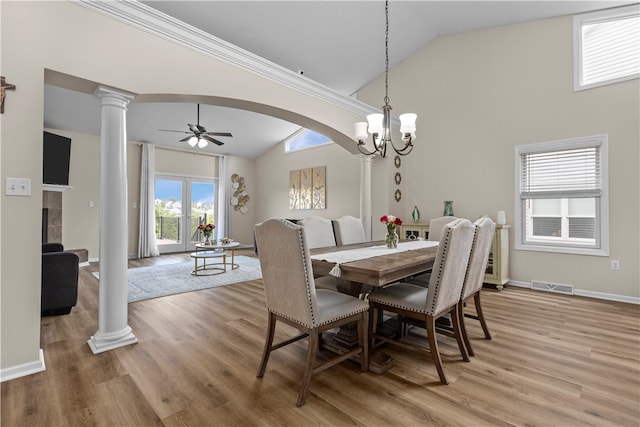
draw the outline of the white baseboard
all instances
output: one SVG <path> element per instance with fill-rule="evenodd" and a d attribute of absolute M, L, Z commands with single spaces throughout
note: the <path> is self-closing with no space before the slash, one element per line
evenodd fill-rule
<path fill-rule="evenodd" d="M 40 372 L 47 370 L 46 369 L 44 358 L 44 353 L 42 349 L 39 350 L 39 360 L 7 368 L 0 370 L 0 382 L 6 381 L 33 374 Z"/>
<path fill-rule="evenodd" d="M 607 293 L 590 291 L 574 288 L 573 292 L 575 296 L 580 296 L 593 298 L 598 299 L 622 302 L 634 304 L 640 304 L 640 298 Z M 512 286 L 521 287 L 529 289 L 536 290 L 531 288 L 531 283 L 527 282 L 515 281 L 511 280 L 506 284 Z"/>

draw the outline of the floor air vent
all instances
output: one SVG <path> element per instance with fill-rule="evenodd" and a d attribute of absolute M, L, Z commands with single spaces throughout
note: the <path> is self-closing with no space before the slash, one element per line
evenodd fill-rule
<path fill-rule="evenodd" d="M 573 285 L 551 283 L 547 282 L 539 281 L 535 281 L 531 281 L 531 288 L 536 290 L 540 290 L 559 293 L 570 295 L 573 295 Z"/>

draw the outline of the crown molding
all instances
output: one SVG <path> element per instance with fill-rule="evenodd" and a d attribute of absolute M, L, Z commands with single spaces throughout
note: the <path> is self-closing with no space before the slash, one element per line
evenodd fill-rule
<path fill-rule="evenodd" d="M 115 1 L 69 0 L 73 3 L 84 7 L 157 36 L 174 42 L 226 63 L 232 65 L 339 107 L 362 116 L 380 112 L 379 110 L 354 98 L 345 96 L 321 84 L 214 36 L 163 13 L 135 0 Z M 392 118 L 394 127 L 400 127 L 398 118 Z"/>

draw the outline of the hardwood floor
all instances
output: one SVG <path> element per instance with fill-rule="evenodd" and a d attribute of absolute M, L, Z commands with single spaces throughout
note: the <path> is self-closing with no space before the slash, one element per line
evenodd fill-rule
<path fill-rule="evenodd" d="M 485 340 L 478 322 L 466 319 L 476 356 L 468 363 L 462 362 L 453 339 L 439 336 L 444 365 L 451 384 L 441 385 L 432 361 L 420 355 L 388 347 L 383 350 L 397 359 L 394 367 L 385 374 L 360 373 L 357 363 L 345 362 L 314 377 L 305 407 L 295 407 L 303 370 L 306 340 L 273 352 L 263 379 L 256 378 L 267 323 L 261 280 L 144 301 L 129 304 L 129 323 L 140 343 L 93 356 L 86 340 L 97 331 L 97 280 L 90 274 L 98 268 L 93 264 L 80 270 L 79 302 L 70 315 L 42 318 L 41 346 L 44 350 L 47 371 L 1 383 L 1 426 L 253 426 L 365 425 L 372 426 L 510 426 L 638 426 L 640 422 L 640 307 L 635 305 L 553 294 L 506 286 L 502 292 L 486 288 L 482 295 L 484 310 L 494 340 Z M 186 255 L 175 255 L 131 262 L 132 266 L 169 262 Z M 285 337 L 291 330 L 279 324 L 276 339 Z"/>

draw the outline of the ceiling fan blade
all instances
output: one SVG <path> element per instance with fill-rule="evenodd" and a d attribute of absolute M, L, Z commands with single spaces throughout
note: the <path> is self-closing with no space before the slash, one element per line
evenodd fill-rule
<path fill-rule="evenodd" d="M 207 132 L 205 128 L 202 126 L 198 124 L 196 126 L 200 133 L 204 133 Z"/>
<path fill-rule="evenodd" d="M 174 132 L 179 133 L 189 133 L 191 132 L 183 131 L 174 130 L 162 129 L 158 129 L 158 131 Z"/>
<path fill-rule="evenodd" d="M 185 142 L 194 137 L 194 135 L 190 135 L 186 137 L 178 141 L 181 142 Z"/>
<path fill-rule="evenodd" d="M 197 134 L 201 133 L 201 132 L 198 127 L 198 125 L 189 124 L 189 123 L 187 124 L 191 132 Z"/>
<path fill-rule="evenodd" d="M 211 137 L 211 136 L 204 134 L 200 136 L 205 139 L 207 139 L 206 140 L 218 145 L 223 145 L 224 143 Z"/>
<path fill-rule="evenodd" d="M 228 132 L 205 132 L 204 134 L 208 135 L 219 136 L 232 137 L 232 134 Z"/>

